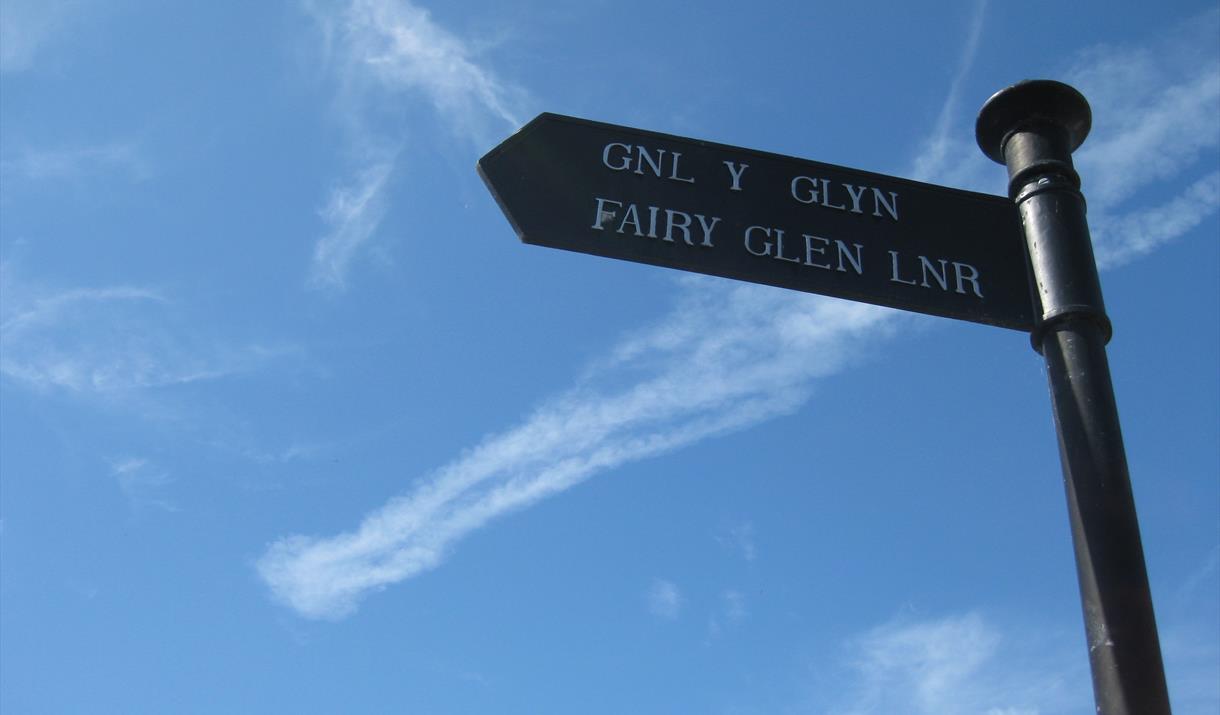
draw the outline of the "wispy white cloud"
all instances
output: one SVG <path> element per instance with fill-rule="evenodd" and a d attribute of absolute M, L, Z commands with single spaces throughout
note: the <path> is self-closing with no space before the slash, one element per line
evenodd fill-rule
<path fill-rule="evenodd" d="M 886 332 L 896 313 L 875 307 L 702 278 L 686 279 L 679 305 L 654 327 L 624 339 L 612 355 L 574 389 L 542 406 L 518 426 L 493 436 L 365 518 L 356 530 L 328 538 L 292 536 L 273 543 L 257 565 L 276 598 L 308 618 L 335 618 L 351 613 L 365 594 L 416 575 L 439 564 L 458 540 L 495 518 L 569 488 L 595 474 L 792 411 L 806 400 L 813 380 L 840 371 L 866 345 Z"/>
<path fill-rule="evenodd" d="M 73 23 L 83 3 L 78 1 L 52 0 L 3 0 L 0 4 L 0 72 L 11 73 L 25 71 L 31 68 L 39 52 Z"/>
<path fill-rule="evenodd" d="M 1034 628 L 1005 623 L 975 612 L 920 619 L 900 617 L 847 638 L 830 666 L 817 668 L 806 710 L 824 715 L 1060 715 L 1092 711 L 1093 700 L 1088 656 L 1079 622 L 1071 622 L 1058 629 Z M 1162 620 L 1161 637 L 1173 710 L 1183 715 L 1214 713 L 1220 704 L 1220 685 L 1215 676 L 1220 657 L 1214 639 L 1195 621 L 1188 628 L 1181 622 Z"/>
<path fill-rule="evenodd" d="M 315 287 L 343 288 L 351 262 L 357 250 L 370 239 L 382 219 L 385 209 L 384 188 L 393 167 L 393 161 L 385 161 L 367 167 L 355 177 L 351 184 L 334 189 L 321 214 L 331 230 L 315 244 L 312 266 L 311 282 Z"/>
<path fill-rule="evenodd" d="M 1166 625 L 1160 614 L 1160 637 L 1173 712 L 1179 715 L 1210 715 L 1220 711 L 1220 677 L 1220 648 L 1215 635 L 1218 627 L 1214 612 L 1217 594 L 1214 588 L 1209 595 L 1214 613 L 1206 620 L 1200 619 Z"/>
<path fill-rule="evenodd" d="M 517 127 L 521 122 L 513 107 L 520 92 L 501 81 L 479 62 L 469 43 L 436 23 L 428 12 L 405 0 L 356 0 L 338 5 L 306 4 L 321 30 L 323 48 L 338 79 L 340 114 L 346 127 L 346 139 L 358 169 L 331 191 L 322 214 L 330 229 L 315 245 L 310 280 L 315 287 L 344 288 L 354 255 L 374 237 L 386 211 L 383 193 L 403 144 L 402 118 L 398 118 L 393 129 L 378 128 L 373 116 L 385 113 L 385 106 L 422 99 L 460 136 L 485 146 L 493 126 L 498 130 Z"/>
<path fill-rule="evenodd" d="M 1174 712 L 1180 715 L 1203 715 L 1220 712 L 1220 644 L 1216 634 L 1220 632 L 1220 545 L 1216 545 L 1200 556 L 1197 565 L 1183 576 L 1177 585 L 1160 590 L 1170 596 L 1157 601 L 1160 637 Z"/>
<path fill-rule="evenodd" d="M 165 488 L 174 481 L 169 473 L 150 463 L 148 459 L 140 457 L 128 457 L 111 462 L 111 473 L 116 479 L 119 487 L 133 509 L 139 510 L 151 508 L 169 512 L 176 512 L 180 510 L 165 494 Z"/>
<path fill-rule="evenodd" d="M 1211 9 L 1165 35 L 1152 46 L 1094 47 L 1080 54 L 1065 73 L 1067 80 L 1083 92 L 1093 108 L 1094 131 L 1074 158 L 1085 182 L 1084 191 L 1090 202 L 1090 223 L 1099 264 L 1106 268 L 1121 265 L 1183 235 L 1220 210 L 1220 173 L 1215 170 L 1220 142 L 1220 42 L 1220 10 Z M 1166 190 L 1176 184 L 1185 188 Z"/>
<path fill-rule="evenodd" d="M 709 646 L 715 641 L 724 635 L 726 630 L 735 628 L 748 618 L 749 614 L 746 604 L 745 596 L 737 590 L 727 589 L 721 593 L 718 605 L 709 615 L 707 625 L 706 632 L 703 642 L 704 646 Z"/>
<path fill-rule="evenodd" d="M 1220 32 L 1220 11 L 1212 9 L 1165 33 L 1150 45 L 1098 46 L 1080 52 L 1058 76 L 1080 90 L 1090 102 L 1094 119 L 1093 132 L 1073 158 L 1082 176 L 1089 205 L 1089 223 L 1100 267 L 1111 268 L 1124 264 L 1188 233 L 1220 210 L 1220 176 L 1215 170 L 1220 139 L 1220 45 L 1214 39 Z M 1003 192 L 1005 179 L 1001 168 L 983 158 L 973 139 L 974 108 L 959 108 L 958 97 L 962 81 L 972 66 L 986 5 L 980 2 L 955 77 L 932 134 L 914 158 L 910 172 L 913 178 L 991 193 Z"/>
<path fill-rule="evenodd" d="M 1175 604 L 1180 607 L 1190 603 L 1204 593 L 1217 591 L 1217 574 L 1220 574 L 1220 545 L 1216 545 L 1175 592 L 1174 598 Z M 1205 588 L 1210 585 L 1210 589 Z"/>
<path fill-rule="evenodd" d="M 1049 715 L 1087 710 L 1092 695 L 1082 647 L 1078 659 L 1072 660 L 1066 644 L 1044 636 L 1020 638 L 1008 634 L 977 613 L 921 621 L 899 620 L 869 630 L 847 643 L 843 672 L 834 674 L 833 683 L 818 700 L 832 702 L 820 711 L 833 715 L 888 715 L 895 712 L 911 715 Z"/>
<path fill-rule="evenodd" d="M 1214 172 L 1204 176 L 1187 187 L 1185 191 L 1164 203 L 1116 215 L 1098 213 L 1092 221 L 1097 264 L 1103 269 L 1122 265 L 1184 235 L 1220 210 L 1220 172 Z"/>
<path fill-rule="evenodd" d="M 1089 198 L 1111 206 L 1133 196 L 1146 186 L 1174 177 L 1220 143 L 1220 45 L 1215 39 L 1220 31 L 1220 11 L 1209 11 L 1188 26 L 1170 33 L 1152 47 L 1100 46 L 1083 51 L 1068 68 L 1065 78 L 1087 96 L 1094 113 L 1094 132 L 1073 158 L 1090 175 Z"/>
<path fill-rule="evenodd" d="M 1084 180 L 1083 190 L 1089 201 L 1089 222 L 1099 264 L 1103 269 L 1122 265 L 1188 233 L 1220 210 L 1220 177 L 1215 170 L 1217 148 L 1220 143 L 1220 47 L 1214 38 L 1220 34 L 1220 10 L 1210 9 L 1181 26 L 1161 34 L 1151 45 L 1095 46 L 1079 53 L 1058 76 L 1085 94 L 1093 110 L 1093 132 L 1073 158 Z M 912 161 L 911 177 L 988 193 L 1003 193 L 1005 178 L 1000 168 L 983 158 L 973 139 L 974 108 L 959 108 L 959 91 L 976 53 L 987 3 L 980 2 L 955 76 L 932 134 Z"/>
<path fill-rule="evenodd" d="M 647 591 L 645 599 L 649 612 L 659 618 L 670 620 L 678 619 L 684 604 L 684 599 L 679 588 L 671 581 L 659 578 L 654 580 Z"/>
<path fill-rule="evenodd" d="M 25 292 L 9 264 L 0 273 L 4 279 L 0 312 L 0 375 L 35 389 L 62 389 L 79 393 L 114 393 L 195 382 L 248 371 L 283 353 L 283 348 L 254 345 L 234 348 L 222 346 L 193 333 L 172 311 L 173 304 L 157 291 L 135 286 L 73 289 L 32 296 Z"/>
<path fill-rule="evenodd" d="M 515 91 L 497 79 L 491 71 L 478 63 L 469 44 L 433 21 L 429 12 L 404 0 L 356 0 L 348 5 L 343 20 L 343 33 L 354 64 L 367 71 L 385 88 L 393 92 L 418 91 L 444 116 L 459 121 L 463 130 L 469 132 L 482 125 L 487 114 L 511 126 L 520 125 L 520 119 L 510 107 L 509 95 Z"/>
<path fill-rule="evenodd" d="M 911 177 L 920 181 L 937 181 L 958 185 L 969 181 L 983 164 L 970 132 L 963 132 L 957 119 L 961 114 L 961 97 L 964 84 L 974 63 L 984 29 L 988 0 L 976 0 L 973 12 L 956 70 L 934 126 L 915 158 L 910 173 Z"/>
<path fill-rule="evenodd" d="M 748 561 L 752 561 L 758 556 L 754 537 L 754 526 L 752 522 L 746 521 L 732 526 L 717 534 L 715 539 L 722 547 Z"/>
<path fill-rule="evenodd" d="M 749 615 L 744 594 L 734 589 L 728 589 L 722 593 L 722 611 L 727 621 L 731 623 L 738 623 L 746 619 Z"/>
<path fill-rule="evenodd" d="M 248 459 L 262 464 L 275 463 L 288 463 L 303 460 L 315 459 L 327 449 L 326 445 L 315 443 L 295 443 L 286 448 L 274 451 L 256 450 L 249 449 L 241 450 L 240 454 Z"/>
<path fill-rule="evenodd" d="M 121 173 L 137 181 L 147 179 L 151 174 L 151 165 L 135 144 L 130 142 L 110 142 L 92 146 L 46 149 L 23 148 L 0 160 L 0 173 L 34 181 L 72 179 L 101 172 L 109 174 Z"/>
<path fill-rule="evenodd" d="M 593 475 L 630 462 L 657 455 L 791 411 L 804 404 L 815 380 L 838 372 L 870 342 L 886 335 L 896 322 L 895 312 L 754 286 L 693 278 L 684 280 L 678 306 L 653 327 L 623 338 L 572 390 L 548 402 L 520 424 L 483 442 L 412 486 L 408 492 L 367 515 L 356 529 L 331 537 L 290 536 L 272 543 L 256 566 L 276 599 L 309 618 L 337 618 L 352 613 L 365 595 L 440 565 L 457 541 L 496 518 L 569 488 Z M 958 150 L 932 144 L 920 164 L 929 172 L 967 174 L 951 155 Z M 959 84 L 976 50 L 985 5 L 979 4 L 955 84 Z M 970 144 L 971 160 L 985 166 L 978 149 Z M 951 99 L 941 116 L 951 116 L 956 100 Z M 383 41 L 384 47 L 399 47 L 401 39 Z M 383 3 L 367 3 L 362 9 L 388 7 Z M 952 122 L 940 121 L 942 135 Z M 410 82 L 424 82 L 409 71 Z M 1196 191 L 1210 191 L 1206 181 Z"/>

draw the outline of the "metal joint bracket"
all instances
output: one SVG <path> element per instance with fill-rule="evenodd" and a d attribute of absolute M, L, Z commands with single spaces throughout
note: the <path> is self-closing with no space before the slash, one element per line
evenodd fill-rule
<path fill-rule="evenodd" d="M 1042 355 L 1044 340 L 1048 334 L 1078 321 L 1084 321 L 1094 324 L 1099 330 L 1103 344 L 1108 344 L 1113 334 L 1112 322 L 1106 314 L 1089 305 L 1066 305 L 1045 313 L 1036 323 L 1030 334 L 1031 347 L 1038 353 Z"/>

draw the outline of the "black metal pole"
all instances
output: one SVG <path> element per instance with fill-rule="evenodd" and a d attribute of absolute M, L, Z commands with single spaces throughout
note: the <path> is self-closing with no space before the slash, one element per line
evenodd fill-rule
<path fill-rule="evenodd" d="M 1037 80 L 1019 83 L 994 94 L 981 109 L 975 129 L 979 145 L 989 158 L 1008 166 L 1009 193 L 1020 209 L 1040 317 L 1031 335 L 1032 346 L 1045 357 L 1058 437 L 1086 629 L 1097 712 L 1106 715 L 1168 715 L 1170 708 L 1154 614 L 1128 470 L 1105 349 L 1112 329 L 1105 311 L 1085 215 L 1085 203 L 1070 155 L 1090 132 L 1091 114 L 1087 101 L 1072 87 L 1055 81 Z"/>

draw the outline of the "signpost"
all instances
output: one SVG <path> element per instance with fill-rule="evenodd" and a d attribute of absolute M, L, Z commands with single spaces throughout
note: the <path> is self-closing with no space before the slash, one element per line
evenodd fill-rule
<path fill-rule="evenodd" d="M 1008 166 L 1011 200 L 784 156 L 544 113 L 480 159 L 477 169 L 521 239 L 526 243 L 749 281 L 1025 331 L 1046 361 L 1065 483 L 1098 712 L 1107 715 L 1169 715 L 1169 703 L 1143 553 L 1105 349 L 1110 335 L 1072 155 L 1090 130 L 1091 114 L 1086 100 L 1071 87 L 1054 81 L 1029 81 L 994 94 L 980 112 L 976 129 L 978 144 L 989 157 Z"/>
<path fill-rule="evenodd" d="M 1091 112 L 1086 99 L 1070 86 L 1049 80 L 1020 83 L 994 94 L 982 108 L 975 128 L 979 146 L 990 158 L 1008 167 L 1010 195 L 1019 207 L 1041 309 L 1030 341 L 1045 358 L 1058 437 L 1097 707 L 1105 715 L 1169 715 L 1170 709 L 1156 624 L 1115 399 L 1105 349 L 1112 331 L 1105 309 L 1085 215 L 1085 203 L 1070 155 L 1084 140 L 1091 128 Z"/>
<path fill-rule="evenodd" d="M 478 161 L 478 170 L 523 242 L 742 280 L 1028 331 L 1034 322 L 1017 209 L 1003 197 L 966 192 L 832 165 L 551 114 L 542 114 Z"/>

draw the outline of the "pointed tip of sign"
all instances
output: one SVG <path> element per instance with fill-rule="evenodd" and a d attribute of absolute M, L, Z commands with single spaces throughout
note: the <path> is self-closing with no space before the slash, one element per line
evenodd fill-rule
<path fill-rule="evenodd" d="M 521 137 L 531 132 L 539 125 L 558 119 L 569 119 L 565 117 L 549 112 L 542 112 L 520 127 L 512 134 L 507 137 L 481 157 L 476 163 L 476 168 L 482 176 L 484 165 L 496 155 L 502 152 Z"/>

